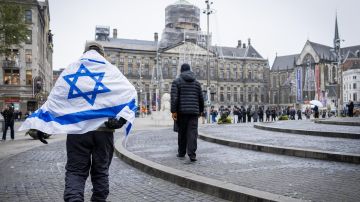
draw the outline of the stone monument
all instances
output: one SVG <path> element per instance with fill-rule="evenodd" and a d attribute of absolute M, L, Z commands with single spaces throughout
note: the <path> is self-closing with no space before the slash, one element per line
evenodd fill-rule
<path fill-rule="evenodd" d="M 170 94 L 168 93 L 164 93 L 161 99 L 161 104 L 160 111 L 156 111 L 152 113 L 151 119 L 155 121 L 155 125 L 172 125 L 173 123 L 170 110 Z"/>

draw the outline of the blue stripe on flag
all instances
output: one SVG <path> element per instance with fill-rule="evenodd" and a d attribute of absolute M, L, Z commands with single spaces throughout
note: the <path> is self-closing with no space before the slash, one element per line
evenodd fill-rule
<path fill-rule="evenodd" d="M 135 100 L 133 99 L 131 102 L 123 104 L 116 106 L 100 109 L 94 110 L 90 110 L 72 113 L 61 116 L 56 117 L 52 114 L 47 111 L 45 112 L 40 109 L 29 116 L 29 118 L 33 118 L 36 117 L 44 121 L 45 122 L 49 122 L 53 121 L 58 123 L 62 125 L 72 124 L 92 119 L 107 117 L 114 117 L 126 106 L 128 106 L 131 110 L 135 112 L 134 109 L 136 110 Z"/>
<path fill-rule="evenodd" d="M 132 127 L 132 125 L 130 122 L 126 128 L 126 135 L 128 135 Z"/>
<path fill-rule="evenodd" d="M 105 64 L 105 62 L 92 59 L 84 58 L 80 59 L 83 60 L 85 60 L 96 63 Z"/>

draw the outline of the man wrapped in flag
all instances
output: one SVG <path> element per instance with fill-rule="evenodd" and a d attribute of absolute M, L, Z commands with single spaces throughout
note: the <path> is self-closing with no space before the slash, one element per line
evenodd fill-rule
<path fill-rule="evenodd" d="M 64 201 L 84 201 L 84 191 L 85 183 L 90 171 L 93 188 L 93 192 L 91 201 L 105 201 L 109 193 L 109 169 L 113 155 L 114 147 L 114 130 L 126 125 L 126 135 L 128 135 L 135 117 L 136 106 L 135 102 L 137 94 L 134 87 L 115 66 L 109 63 L 104 57 L 104 50 L 101 44 L 93 41 L 85 43 L 85 52 L 79 60 L 73 63 L 66 69 L 61 74 L 44 105 L 25 120 L 19 130 L 23 130 L 34 129 L 38 131 L 39 138 L 42 142 L 47 143 L 42 137 L 43 133 L 54 134 L 67 133 L 67 138 L 66 142 L 67 158 L 65 180 Z"/>

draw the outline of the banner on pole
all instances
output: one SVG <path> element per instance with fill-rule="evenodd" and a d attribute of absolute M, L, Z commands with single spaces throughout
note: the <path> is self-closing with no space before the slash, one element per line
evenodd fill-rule
<path fill-rule="evenodd" d="M 302 102 L 302 70 L 300 66 L 298 69 L 297 67 L 296 74 L 296 98 L 297 102 Z"/>

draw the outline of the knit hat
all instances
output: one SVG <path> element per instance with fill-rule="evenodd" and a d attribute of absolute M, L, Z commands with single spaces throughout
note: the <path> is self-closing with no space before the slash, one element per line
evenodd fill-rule
<path fill-rule="evenodd" d="M 100 55 L 104 56 L 105 54 L 105 52 L 103 46 L 99 43 L 95 41 L 87 41 L 85 45 L 85 49 L 84 52 L 86 52 L 90 50 L 96 50 Z"/>
<path fill-rule="evenodd" d="M 190 65 L 186 63 L 185 63 L 183 64 L 182 65 L 180 70 L 181 72 L 188 71 L 190 70 Z"/>

